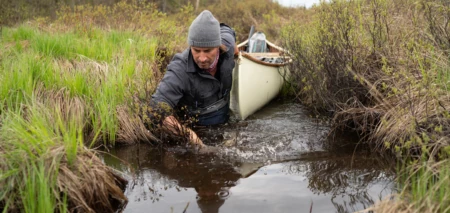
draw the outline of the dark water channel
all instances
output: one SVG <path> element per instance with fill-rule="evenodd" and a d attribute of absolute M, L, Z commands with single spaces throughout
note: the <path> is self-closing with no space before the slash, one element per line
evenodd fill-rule
<path fill-rule="evenodd" d="M 328 126 L 312 119 L 300 105 L 289 103 L 273 103 L 243 122 L 234 122 L 220 128 L 201 129 L 199 134 L 209 143 L 215 143 L 219 151 L 214 154 L 196 154 L 179 147 L 162 150 L 143 144 L 110 150 L 110 155 L 105 155 L 104 159 L 107 164 L 124 173 L 129 181 L 125 193 L 129 201 L 123 212 L 185 212 L 189 213 L 240 212 L 284 212 L 352 212 L 365 209 L 386 196 L 395 192 L 394 176 L 391 163 L 364 150 L 354 151 L 354 146 L 344 146 L 340 148 L 327 148 L 329 143 L 325 138 L 329 131 Z M 350 140 L 338 136 L 338 144 L 352 144 Z"/>

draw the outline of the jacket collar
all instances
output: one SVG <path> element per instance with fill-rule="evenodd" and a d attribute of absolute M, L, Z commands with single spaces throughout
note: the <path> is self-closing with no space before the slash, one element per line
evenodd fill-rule
<path fill-rule="evenodd" d="M 191 73 L 197 72 L 201 70 L 200 69 L 195 63 L 193 59 L 193 58 L 190 48 L 188 48 L 187 51 L 188 52 L 187 57 L 187 64 L 188 64 L 186 72 Z"/>

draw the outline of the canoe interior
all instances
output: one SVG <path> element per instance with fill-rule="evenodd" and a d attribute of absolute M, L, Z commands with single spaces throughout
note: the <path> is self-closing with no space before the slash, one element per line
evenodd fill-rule
<path fill-rule="evenodd" d="M 248 40 L 247 40 L 239 44 L 238 43 L 238 48 L 243 57 L 244 57 L 257 63 L 258 63 L 269 66 L 273 66 L 277 67 L 284 66 L 292 61 L 292 60 L 288 55 L 287 51 L 280 47 L 266 40 L 266 48 L 269 52 L 257 52 L 251 53 L 247 51 L 248 47 Z"/>

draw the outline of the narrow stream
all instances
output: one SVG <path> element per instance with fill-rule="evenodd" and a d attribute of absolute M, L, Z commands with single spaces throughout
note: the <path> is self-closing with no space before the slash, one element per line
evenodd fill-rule
<path fill-rule="evenodd" d="M 205 142 L 218 147 L 218 152 L 205 154 L 193 153 L 180 146 L 163 150 L 144 144 L 113 149 L 103 157 L 106 164 L 124 173 L 129 181 L 125 193 L 129 201 L 123 212 L 184 212 L 188 213 L 241 212 L 269 213 L 310 212 L 352 212 L 365 209 L 386 196 L 395 192 L 394 174 L 392 170 L 392 163 L 378 156 L 373 155 L 367 150 L 355 151 L 354 146 L 343 146 L 339 148 L 327 148 L 325 137 L 329 130 L 328 125 L 313 120 L 300 105 L 289 103 L 272 103 L 245 121 L 231 123 L 219 128 L 206 128 L 197 130 Z M 338 136 L 339 144 L 351 144 L 354 142 Z"/>

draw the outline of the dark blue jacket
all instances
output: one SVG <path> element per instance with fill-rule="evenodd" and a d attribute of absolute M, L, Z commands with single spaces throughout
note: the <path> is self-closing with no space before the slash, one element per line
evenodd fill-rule
<path fill-rule="evenodd" d="M 199 125 L 210 125 L 224 123 L 228 120 L 229 96 L 232 84 L 232 71 L 235 65 L 234 57 L 235 33 L 229 26 L 221 23 L 221 35 L 222 43 L 227 47 L 227 51 L 220 53 L 215 77 L 206 72 L 198 67 L 194 61 L 189 47 L 181 53 L 176 54 L 168 66 L 166 72 L 155 93 L 152 97 L 151 104 L 154 107 L 160 107 L 162 103 L 166 103 L 171 109 L 176 109 L 179 115 L 182 114 L 197 118 Z M 210 110 L 205 110 L 210 106 L 219 104 L 221 108 Z M 168 116 L 164 114 L 162 117 Z M 222 103 L 224 100 L 226 104 Z"/>

